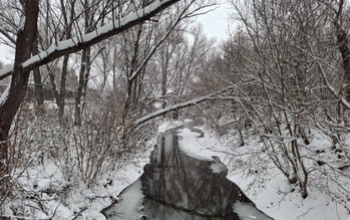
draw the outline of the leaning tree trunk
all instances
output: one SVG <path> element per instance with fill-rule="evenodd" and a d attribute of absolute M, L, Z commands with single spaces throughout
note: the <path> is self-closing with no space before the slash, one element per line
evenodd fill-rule
<path fill-rule="evenodd" d="M 30 70 L 23 70 L 21 64 L 31 56 L 32 47 L 37 35 L 37 22 L 39 10 L 38 4 L 38 0 L 29 0 L 24 7 L 25 25 L 18 30 L 17 36 L 15 56 L 15 60 L 11 83 L 8 92 L 6 92 L 1 96 L 0 107 L 0 196 L 3 197 L 7 195 L 8 189 L 8 177 L 4 178 L 4 175 L 9 174 L 10 170 L 10 165 L 8 155 L 9 147 L 11 146 L 9 143 L 9 133 L 12 122 L 20 106 L 24 99 L 26 92 Z"/>

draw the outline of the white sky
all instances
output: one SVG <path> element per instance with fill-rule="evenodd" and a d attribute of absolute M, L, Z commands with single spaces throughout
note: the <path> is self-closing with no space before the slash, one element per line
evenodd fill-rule
<path fill-rule="evenodd" d="M 215 38 L 218 40 L 222 40 L 226 38 L 227 37 L 228 29 L 228 10 L 229 6 L 227 4 L 223 3 L 219 5 L 218 5 L 215 10 L 211 11 L 206 14 L 198 16 L 198 20 L 201 24 L 202 22 L 204 32 L 208 37 Z"/>
<path fill-rule="evenodd" d="M 2 43 L 0 43 L 0 61 L 6 64 L 10 64 L 13 63 L 14 51 L 14 50 L 7 46 Z"/>

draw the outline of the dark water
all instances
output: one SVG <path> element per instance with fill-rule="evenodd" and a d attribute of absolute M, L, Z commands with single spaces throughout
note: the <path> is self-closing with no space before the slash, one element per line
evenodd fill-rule
<path fill-rule="evenodd" d="M 226 178 L 227 172 L 226 166 L 216 156 L 211 159 L 200 159 L 189 156 L 180 149 L 178 145 L 178 138 L 179 140 L 178 130 L 172 130 L 160 135 L 158 142 L 150 157 L 150 163 L 144 167 L 144 172 L 139 180 L 124 190 L 120 195 L 121 201 L 105 210 L 103 212 L 108 219 L 124 219 L 180 220 L 246 220 L 250 219 L 265 220 L 270 220 L 272 219 L 257 209 L 251 200 L 242 192 L 238 186 Z"/>

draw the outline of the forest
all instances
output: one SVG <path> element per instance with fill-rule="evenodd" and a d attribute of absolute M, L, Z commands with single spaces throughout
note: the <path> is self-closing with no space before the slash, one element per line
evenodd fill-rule
<path fill-rule="evenodd" d="M 271 202 L 259 203 L 257 194 L 263 194 L 264 189 L 277 174 L 282 189 L 274 189 L 281 207 L 286 198 L 296 198 L 297 204 L 305 204 L 321 195 L 325 202 L 319 209 L 312 204 L 291 219 L 317 219 L 309 213 L 332 206 L 326 219 L 350 219 L 350 43 L 350 2 L 342 0 L 291 0 L 287 1 L 269 0 L 226 0 L 228 29 L 226 36 L 220 40 L 206 36 L 203 30 L 206 24 L 199 24 L 196 19 L 222 6 L 223 1 L 213 0 L 6 0 L 0 2 L 0 43 L 13 50 L 12 63 L 0 62 L 0 218 L 9 219 L 105 219 L 99 212 L 113 202 L 120 191 L 139 176 L 157 139 L 159 125 L 179 125 L 190 119 L 214 136 L 219 148 L 208 144 L 212 151 L 218 153 L 229 170 L 229 178 L 241 181 L 241 187 L 265 209 Z M 289 212 L 287 207 L 268 213 L 277 219 Z M 106 190 L 109 186 L 115 190 Z"/>

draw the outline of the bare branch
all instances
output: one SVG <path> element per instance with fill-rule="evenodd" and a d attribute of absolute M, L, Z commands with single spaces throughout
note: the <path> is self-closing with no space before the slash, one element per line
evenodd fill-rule
<path fill-rule="evenodd" d="M 64 55 L 70 54 L 89 47 L 110 37 L 129 29 L 134 26 L 143 22 L 149 19 L 161 11 L 175 3 L 180 0 L 156 0 L 151 4 L 135 12 L 129 14 L 122 18 L 112 22 L 97 29 L 89 33 L 79 37 L 74 37 L 70 39 L 61 41 L 56 44 L 51 45 L 47 50 L 40 53 L 32 57 L 22 64 L 22 68 L 25 70 L 32 70 L 35 68 L 48 63 Z M 4 79 L 12 74 L 12 69 L 11 71 L 5 70 L 0 70 L 0 80 Z"/>

